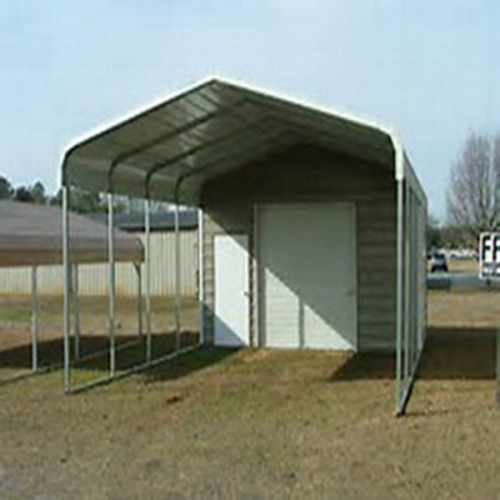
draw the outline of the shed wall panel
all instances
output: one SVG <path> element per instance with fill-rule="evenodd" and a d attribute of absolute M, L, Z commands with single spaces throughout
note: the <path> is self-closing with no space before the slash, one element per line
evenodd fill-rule
<path fill-rule="evenodd" d="M 252 286 L 250 319 L 251 335 L 254 346 L 258 344 L 258 310 L 256 298 L 258 292 L 255 280 L 255 245 L 253 239 L 256 232 L 254 213 L 255 206 L 267 203 L 292 203 L 321 201 L 350 202 L 355 203 L 357 223 L 356 227 L 358 282 L 358 347 L 360 351 L 379 349 L 393 349 L 395 344 L 396 268 L 396 234 L 395 189 L 392 173 L 378 165 L 370 165 L 325 151 L 306 146 L 269 157 L 260 162 L 248 165 L 243 171 L 227 175 L 207 185 L 203 191 L 203 205 L 205 212 L 204 262 L 205 266 L 205 325 L 207 342 L 213 339 L 214 274 L 213 265 L 213 239 L 215 234 L 244 232 L 249 235 L 252 263 L 251 270 Z"/>

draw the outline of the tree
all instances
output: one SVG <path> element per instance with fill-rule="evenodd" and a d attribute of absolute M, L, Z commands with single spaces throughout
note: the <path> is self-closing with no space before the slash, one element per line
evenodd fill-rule
<path fill-rule="evenodd" d="M 62 190 L 60 189 L 58 189 L 54 195 L 48 197 L 48 201 L 49 205 L 56 206 L 61 206 L 62 204 Z"/>
<path fill-rule="evenodd" d="M 428 250 L 441 247 L 443 245 L 442 236 L 442 230 L 440 227 L 438 219 L 430 214 L 429 215 L 427 221 L 426 235 L 427 247 Z"/>
<path fill-rule="evenodd" d="M 84 214 L 89 213 L 102 213 L 107 211 L 107 202 L 106 197 L 99 193 L 83 190 L 76 187 L 72 187 L 70 193 L 70 209 L 75 212 Z M 126 211 L 127 206 L 124 199 L 118 196 L 115 198 L 114 213 L 120 213 Z M 53 197 L 49 197 L 49 204 L 60 206 L 62 205 L 62 192 L 60 188 Z"/>
<path fill-rule="evenodd" d="M 42 182 L 41 181 L 37 181 L 31 188 L 31 193 L 33 200 L 36 204 L 45 204 L 46 200 L 46 191 L 44 186 Z"/>
<path fill-rule="evenodd" d="M 473 248 L 477 246 L 477 240 L 475 236 L 471 235 L 471 233 L 462 226 L 456 226 L 450 225 L 442 228 L 441 231 L 441 236 L 442 246 L 449 248 Z"/>
<path fill-rule="evenodd" d="M 472 237 L 476 240 L 481 232 L 495 230 L 500 226 L 500 133 L 492 138 L 483 134 L 471 133 L 467 138 L 460 152 L 458 159 L 452 168 L 449 188 L 447 194 L 447 210 L 450 225 L 461 227 Z"/>
<path fill-rule="evenodd" d="M 8 179 L 2 176 L 0 176 L 0 200 L 9 199 L 13 198 L 14 190 L 11 184 L 8 180 Z"/>
<path fill-rule="evenodd" d="M 26 202 L 33 203 L 34 199 L 30 188 L 28 188 L 25 186 L 20 186 L 15 189 L 13 199 L 20 202 Z"/>
<path fill-rule="evenodd" d="M 80 213 L 88 213 L 105 212 L 107 207 L 105 202 L 98 193 L 83 190 L 76 188 L 72 188 L 70 195 L 70 205 L 73 210 Z"/>

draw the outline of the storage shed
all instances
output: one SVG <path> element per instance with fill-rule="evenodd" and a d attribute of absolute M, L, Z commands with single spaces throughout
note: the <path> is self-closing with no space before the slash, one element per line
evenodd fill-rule
<path fill-rule="evenodd" d="M 203 343 L 229 346 L 305 349 L 340 349 L 361 352 L 385 350 L 396 351 L 396 411 L 404 411 L 425 338 L 425 244 L 426 196 L 400 143 L 392 132 L 363 120 L 310 106 L 225 81 L 210 80 L 79 142 L 67 152 L 64 163 L 64 184 L 114 193 L 128 194 L 199 207 L 203 213 L 200 226 L 200 300 Z"/>

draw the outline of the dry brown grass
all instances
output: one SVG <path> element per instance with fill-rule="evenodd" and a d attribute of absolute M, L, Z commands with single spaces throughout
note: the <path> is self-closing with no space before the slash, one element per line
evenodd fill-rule
<path fill-rule="evenodd" d="M 477 273 L 479 264 L 477 260 L 473 259 L 468 259 L 458 260 L 452 259 L 447 262 L 449 271 L 454 273 L 457 272 L 462 272 Z M 430 272 L 431 266 L 429 260 L 427 263 L 427 271 Z"/>
<path fill-rule="evenodd" d="M 428 323 L 431 328 L 445 327 L 454 328 L 495 328 L 500 325 L 500 293 L 496 290 L 489 290 L 459 290 L 451 292 L 433 290 L 428 292 Z"/>
<path fill-rule="evenodd" d="M 466 259 L 462 260 L 449 260 L 448 265 L 450 272 L 471 272 L 478 273 L 478 261 L 474 259 Z"/>
<path fill-rule="evenodd" d="M 54 373 L 0 388 L 0 498 L 176 498 L 407 498 L 498 498 L 500 494 L 499 470 L 500 422 L 492 404 L 494 393 L 491 327 L 495 326 L 500 295 L 492 293 L 451 294 L 437 291 L 430 294 L 429 315 L 432 329 L 407 419 L 393 417 L 393 369 L 391 357 L 357 357 L 331 352 L 247 351 L 202 350 L 157 370 L 76 396 L 66 397 L 61 392 L 61 373 Z"/>

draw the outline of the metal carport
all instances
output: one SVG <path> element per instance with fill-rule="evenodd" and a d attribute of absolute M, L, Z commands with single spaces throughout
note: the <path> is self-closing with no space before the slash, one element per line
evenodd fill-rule
<path fill-rule="evenodd" d="M 39 371 L 38 355 L 38 333 L 39 332 L 37 270 L 39 266 L 61 265 L 63 263 L 62 238 L 63 232 L 61 222 L 62 213 L 59 207 L 9 201 L 0 201 L 0 267 L 31 267 L 32 271 L 32 372 Z M 72 275 L 67 277 L 68 284 L 72 281 L 72 289 L 75 308 L 75 356 L 79 355 L 79 340 L 80 336 L 78 294 L 78 265 L 99 262 L 106 262 L 108 258 L 108 242 L 106 225 L 91 220 L 75 213 L 68 214 L 67 219 L 71 229 L 71 238 L 68 242 L 71 249 L 71 263 Z M 115 237 L 115 260 L 119 262 L 131 262 L 135 265 L 140 281 L 140 265 L 144 259 L 144 249 L 142 243 L 135 237 L 118 230 Z M 67 355 L 69 360 L 69 343 L 66 343 L 68 350 Z"/>
<path fill-rule="evenodd" d="M 63 164 L 64 207 L 67 207 L 70 186 L 108 193 L 109 206 L 110 268 L 110 283 L 112 291 L 114 253 L 112 215 L 113 195 L 121 194 L 143 197 L 146 201 L 145 218 L 149 213 L 149 199 L 164 200 L 179 204 L 203 207 L 203 188 L 210 182 L 260 159 L 303 143 L 311 144 L 372 165 L 391 176 L 395 184 L 396 267 L 394 288 L 396 292 L 394 316 L 396 363 L 396 413 L 404 413 L 425 339 L 425 235 L 426 197 L 397 136 L 377 125 L 340 113 L 322 110 L 221 80 L 212 79 L 88 137 L 78 142 L 67 151 Z M 146 241 L 146 294 L 147 298 L 148 253 Z M 110 314 L 113 318 L 113 292 L 110 293 Z M 65 251 L 66 272 L 69 277 L 69 258 Z M 177 312 L 177 331 L 179 327 L 179 306 Z M 203 303 L 203 279 L 200 294 Z M 67 300 L 66 315 L 70 312 Z"/>

